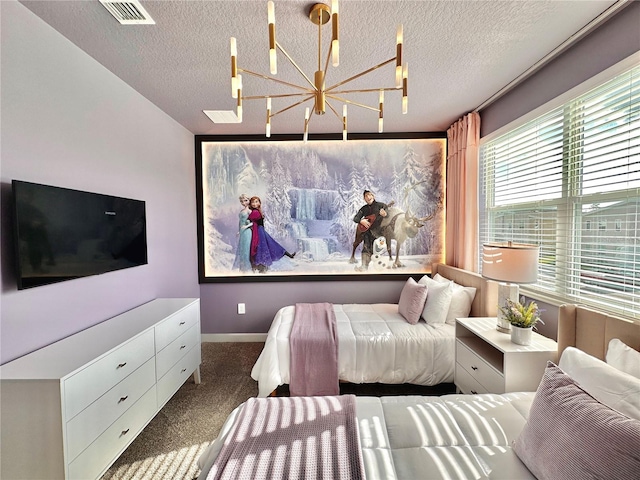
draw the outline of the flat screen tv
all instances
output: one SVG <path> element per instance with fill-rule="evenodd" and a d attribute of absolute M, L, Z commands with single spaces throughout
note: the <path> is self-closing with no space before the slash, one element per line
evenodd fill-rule
<path fill-rule="evenodd" d="M 147 264 L 147 251 L 145 205 L 143 201 L 13 180 L 12 184 L 14 213 L 13 218 L 14 226 L 18 290 Z"/>

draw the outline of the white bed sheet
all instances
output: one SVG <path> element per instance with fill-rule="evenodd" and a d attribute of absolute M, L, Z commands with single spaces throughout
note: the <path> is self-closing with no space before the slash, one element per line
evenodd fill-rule
<path fill-rule="evenodd" d="M 433 385 L 453 382 L 455 359 L 455 327 L 448 324 L 432 326 L 421 320 L 415 325 L 409 324 L 398 312 L 398 304 L 335 304 L 334 308 L 338 330 L 338 364 L 340 380 L 353 383 L 369 383 Z M 281 308 L 276 314 L 268 333 L 264 347 L 250 374 L 258 383 L 260 397 L 267 396 L 280 385 L 289 383 L 290 352 L 289 347 L 289 336 L 294 317 L 295 309 L 294 305 Z"/>
<path fill-rule="evenodd" d="M 372 479 L 414 480 L 419 478 L 440 479 L 531 479 L 535 478 L 513 452 L 511 445 L 524 426 L 535 392 L 522 393 L 465 395 L 447 395 L 439 397 L 412 396 L 394 397 L 356 397 L 356 412 L 366 477 Z M 205 479 L 241 406 L 232 413 L 223 427 L 218 438 L 208 447 L 198 461 L 202 471 L 199 479 Z"/>

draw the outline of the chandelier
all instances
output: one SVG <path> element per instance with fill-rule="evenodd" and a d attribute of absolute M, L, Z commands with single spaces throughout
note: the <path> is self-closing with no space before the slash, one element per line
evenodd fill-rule
<path fill-rule="evenodd" d="M 235 37 L 230 38 L 231 62 L 231 83 L 232 97 L 237 99 L 237 112 L 238 122 L 242 121 L 243 100 L 266 100 L 266 137 L 270 137 L 272 118 L 306 102 L 313 102 L 313 114 L 323 115 L 328 107 L 342 124 L 342 139 L 347 140 L 347 104 L 378 112 L 378 132 L 383 132 L 384 91 L 402 91 L 402 113 L 407 114 L 407 63 L 402 63 L 403 25 L 398 25 L 396 36 L 396 56 L 330 86 L 324 85 L 330 59 L 334 67 L 339 66 L 339 23 L 338 0 L 332 0 L 331 7 L 325 4 L 319 3 L 312 6 L 309 15 L 310 20 L 318 26 L 317 69 L 313 76 L 313 81 L 302 70 L 276 39 L 274 1 L 267 1 L 268 18 L 270 75 L 258 73 L 238 66 L 237 42 Z M 378 69 L 395 62 L 395 86 L 361 89 L 340 89 L 345 85 Z M 243 96 L 243 82 L 241 74 L 250 75 L 278 83 L 293 89 L 291 93 L 251 96 Z M 277 51 L 278 49 L 304 79 L 303 85 L 287 82 L 274 77 L 277 73 Z M 345 95 L 364 92 L 379 92 L 377 106 L 372 106 L 347 99 Z M 331 20 L 332 32 L 331 40 L 325 62 L 322 67 L 322 27 Z M 293 100 L 291 104 L 277 111 L 272 111 L 272 98 L 281 98 Z M 303 141 L 307 142 L 311 119 L 309 106 L 305 109 Z M 342 104 L 342 113 L 333 105 L 332 100 Z"/>

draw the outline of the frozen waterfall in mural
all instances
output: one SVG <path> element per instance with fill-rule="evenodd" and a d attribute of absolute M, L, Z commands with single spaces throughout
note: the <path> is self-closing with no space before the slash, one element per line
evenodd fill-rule
<path fill-rule="evenodd" d="M 362 195 L 364 189 L 374 190 L 377 200 L 386 203 L 394 201 L 398 212 L 387 231 L 392 246 L 397 244 L 395 234 L 410 223 L 406 215 L 409 210 L 417 218 L 428 219 L 411 235 L 403 234 L 398 262 L 392 273 L 425 273 L 432 262 L 443 260 L 444 210 L 443 206 L 445 141 L 441 139 L 405 139 L 401 140 L 370 140 L 342 142 L 229 142 L 201 141 L 202 206 L 200 205 L 203 235 L 200 250 L 204 273 L 201 278 L 248 276 L 355 274 L 354 265 L 349 263 L 356 230 L 353 217 L 364 203 Z M 240 272 L 232 269 L 237 252 L 240 204 L 237 197 L 242 193 L 261 198 L 265 231 L 290 252 L 297 252 L 294 259 L 284 258 L 275 262 L 266 273 Z M 355 256 L 360 260 L 360 245 Z"/>

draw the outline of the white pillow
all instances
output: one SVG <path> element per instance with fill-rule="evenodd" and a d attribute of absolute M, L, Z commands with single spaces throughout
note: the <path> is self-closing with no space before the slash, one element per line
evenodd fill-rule
<path fill-rule="evenodd" d="M 470 312 L 472 303 L 475 297 L 477 288 L 473 287 L 466 287 L 456 283 L 436 273 L 434 280 L 440 283 L 451 283 L 453 287 L 453 291 L 451 303 L 447 315 L 446 323 L 453 325 L 455 325 L 456 318 L 467 318 Z"/>
<path fill-rule="evenodd" d="M 640 352 L 633 349 L 618 339 L 613 338 L 609 343 L 605 359 L 608 364 L 616 368 L 637 378 L 640 378 Z"/>
<path fill-rule="evenodd" d="M 581 388 L 602 403 L 632 418 L 640 421 L 640 379 L 634 377 L 615 368 L 601 360 L 573 347 L 567 347 L 562 354 L 558 366 L 579 384 Z"/>
<path fill-rule="evenodd" d="M 427 285 L 428 290 L 425 305 L 422 314 L 422 318 L 430 325 L 444 324 L 447 318 L 448 311 L 450 306 L 453 292 L 453 288 L 451 284 L 444 284 L 436 281 L 425 275 L 418 282 L 418 284 Z"/>

